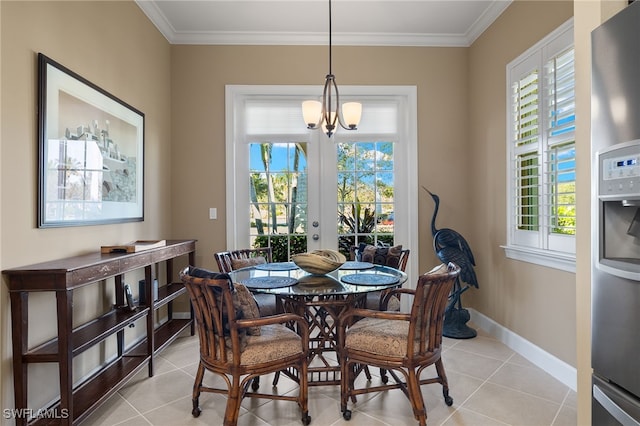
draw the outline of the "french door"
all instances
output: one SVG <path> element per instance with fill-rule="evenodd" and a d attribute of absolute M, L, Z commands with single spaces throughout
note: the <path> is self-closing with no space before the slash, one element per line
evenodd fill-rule
<path fill-rule="evenodd" d="M 415 88 L 370 88 L 364 93 L 350 95 L 363 103 L 363 118 L 358 131 L 351 132 L 340 129 L 330 138 L 320 131 L 307 131 L 303 123 L 300 102 L 320 93 L 322 88 L 301 86 L 227 86 L 227 136 L 226 147 L 227 171 L 227 245 L 229 249 L 268 245 L 274 247 L 274 261 L 287 261 L 291 254 L 323 248 L 336 249 L 348 255 L 349 246 L 361 243 L 402 245 L 417 254 L 416 233 L 408 230 L 417 228 L 417 180 L 415 122 L 412 131 L 409 117 L 415 116 Z M 344 101 L 348 100 L 349 88 L 342 88 L 341 95 Z"/>

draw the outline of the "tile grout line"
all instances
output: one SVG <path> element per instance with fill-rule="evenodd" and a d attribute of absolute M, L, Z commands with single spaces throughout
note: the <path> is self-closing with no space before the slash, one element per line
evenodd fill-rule
<path fill-rule="evenodd" d="M 491 378 L 501 369 L 507 364 L 509 360 L 515 356 L 515 353 L 512 353 L 506 360 L 502 361 L 502 364 L 494 370 L 492 374 L 491 374 L 470 394 L 465 398 L 463 402 L 457 406 L 453 413 L 446 417 L 441 424 L 445 423 L 457 412 L 463 407 L 465 403 L 471 399 L 471 397 L 475 395 L 489 380 Z M 468 410 L 475 413 L 499 422 L 504 423 L 498 419 L 494 419 L 485 415 L 481 413 L 478 413 L 470 409 L 466 408 Z"/>
<path fill-rule="evenodd" d="M 122 395 L 118 392 L 117 393 L 118 397 L 120 398 L 128 405 L 138 414 L 135 416 L 130 417 L 119 422 L 113 424 L 112 426 L 116 426 L 119 425 L 124 424 L 129 421 L 139 417 L 141 418 L 150 425 L 153 426 L 153 424 L 135 407 Z"/>
<path fill-rule="evenodd" d="M 465 411 L 470 415 L 473 413 L 484 418 L 498 422 L 500 424 L 507 425 L 509 424 L 468 408 L 466 405 L 487 383 L 533 397 L 543 401 L 547 401 L 558 405 L 554 415 L 550 424 L 552 426 L 560 420 L 563 407 L 569 408 L 568 402 L 572 393 L 571 389 L 568 389 L 559 404 L 557 400 L 551 400 L 535 394 L 530 393 L 526 390 L 522 390 L 498 383 L 491 382 L 492 378 L 496 376 L 507 364 L 513 364 L 518 352 L 513 352 L 505 358 L 495 358 L 494 356 L 473 352 L 471 348 L 467 348 L 458 341 L 450 341 L 446 349 L 443 354 L 452 349 L 470 354 L 482 355 L 489 358 L 500 362 L 490 375 L 485 379 L 476 378 L 480 383 L 460 404 L 456 404 L 453 411 L 444 418 L 439 424 L 443 425 L 448 422 L 451 422 L 455 415 L 464 416 Z M 128 406 L 130 406 L 138 416 L 133 416 L 119 422 L 110 424 L 111 426 L 122 425 L 126 424 L 139 417 L 144 420 L 145 424 L 154 425 L 145 415 L 174 403 L 183 399 L 182 397 L 175 400 L 158 406 L 143 413 L 138 410 L 122 395 L 118 391 L 119 398 L 124 400 Z M 160 376 L 172 372 L 179 371 L 193 379 L 193 373 L 189 372 L 197 362 L 180 367 L 162 356 L 158 356 L 168 363 L 166 367 L 172 369 L 155 375 Z M 361 414 L 366 418 L 374 420 L 382 425 L 391 426 L 391 424 L 384 420 L 362 410 Z M 278 423 L 271 423 L 251 410 L 247 410 L 244 414 L 252 414 L 255 418 L 269 426 L 274 426 Z M 320 396 L 336 401 L 334 393 L 328 394 L 320 392 Z M 340 417 L 330 424 L 336 426 L 342 423 L 342 419 Z M 474 377 L 464 373 L 453 370 L 460 375 Z M 295 392 L 295 388 L 286 392 L 288 393 Z M 527 367 L 529 366 L 515 363 L 515 365 Z"/>
<path fill-rule="evenodd" d="M 571 391 L 571 389 L 568 389 L 562 401 L 559 406 L 553 419 L 552 418 L 551 426 L 553 426 L 555 422 L 558 418 L 562 409 L 565 405 L 565 403 Z"/>

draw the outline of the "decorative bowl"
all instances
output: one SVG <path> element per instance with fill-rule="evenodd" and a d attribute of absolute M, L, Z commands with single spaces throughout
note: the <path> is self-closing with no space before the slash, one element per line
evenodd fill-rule
<path fill-rule="evenodd" d="M 339 268 L 346 262 L 345 256 L 338 252 L 333 250 L 315 250 L 311 252 L 293 255 L 291 259 L 299 268 L 313 275 L 323 275 L 331 272 Z"/>

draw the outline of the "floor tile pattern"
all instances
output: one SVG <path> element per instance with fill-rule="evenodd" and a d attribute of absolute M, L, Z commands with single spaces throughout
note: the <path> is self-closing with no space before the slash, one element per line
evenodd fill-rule
<path fill-rule="evenodd" d="M 472 339 L 459 340 L 445 338 L 443 358 L 454 403 L 450 408 L 444 404 L 440 384 L 423 385 L 423 393 L 428 412 L 428 426 L 459 426 L 576 426 L 576 393 L 492 337 L 478 329 L 478 336 Z M 198 338 L 187 335 L 179 338 L 157 357 L 154 377 L 149 378 L 145 368 L 83 422 L 83 426 L 177 426 L 222 425 L 226 397 L 216 394 L 203 394 L 200 398 L 202 413 L 198 419 L 191 416 L 191 392 L 199 355 Z M 352 406 L 352 419 L 346 422 L 340 413 L 339 386 L 310 387 L 309 412 L 313 426 L 395 426 L 416 425 L 409 402 L 400 390 L 359 396 L 357 403 Z M 243 401 L 238 426 L 278 426 L 301 425 L 300 413 L 296 404 L 285 401 L 255 400 L 247 398 Z M 282 377 L 278 386 L 278 392 L 296 392 L 296 385 Z M 271 379 L 267 377 L 261 380 L 261 392 L 270 386 Z M 217 379 L 209 373 L 205 375 L 205 383 L 213 384 Z M 373 381 L 380 380 L 372 368 Z M 358 380 L 366 380 L 362 375 Z"/>

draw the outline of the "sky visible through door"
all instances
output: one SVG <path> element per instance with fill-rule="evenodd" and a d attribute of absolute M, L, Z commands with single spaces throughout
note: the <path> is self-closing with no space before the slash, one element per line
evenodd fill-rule
<path fill-rule="evenodd" d="M 308 213 L 308 191 L 314 191 L 308 185 L 307 143 L 281 143 L 250 143 L 250 212 L 249 219 L 251 244 L 255 247 L 270 245 L 273 249 L 274 261 L 288 261 L 291 255 L 307 251 Z M 336 202 L 336 217 L 338 240 L 338 249 L 348 257 L 350 246 L 365 242 L 371 244 L 394 244 L 394 143 L 388 142 L 336 143 L 336 171 L 337 175 Z"/>

